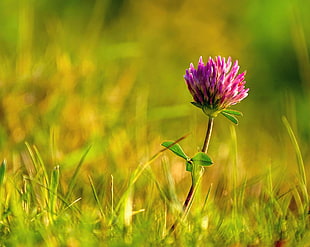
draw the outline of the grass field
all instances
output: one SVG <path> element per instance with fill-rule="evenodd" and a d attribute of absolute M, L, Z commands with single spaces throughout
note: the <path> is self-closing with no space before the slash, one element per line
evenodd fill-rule
<path fill-rule="evenodd" d="M 0 6 L 0 246 L 310 246 L 308 181 L 310 160 L 310 78 L 309 45 L 310 25 L 308 19 L 309 2 L 295 0 L 247 1 L 241 0 L 236 3 L 212 0 L 155 1 L 111 0 L 93 1 L 1 0 Z M 184 216 L 182 206 L 191 184 L 190 173 L 185 171 L 185 162 L 160 145 L 165 141 L 173 141 L 186 137 L 179 143 L 191 158 L 202 147 L 208 120 L 200 110 L 189 103 L 193 101 L 182 77 L 192 61 L 196 65 L 200 56 L 206 58 L 217 55 L 238 59 L 242 71 L 247 70 L 246 78 L 249 96 L 233 108 L 244 112 L 237 126 L 220 116 L 216 118 L 208 152 L 215 164 L 207 168 L 198 188 L 190 212 Z M 179 222 L 174 232 L 169 235 L 169 230 L 175 222 Z"/>

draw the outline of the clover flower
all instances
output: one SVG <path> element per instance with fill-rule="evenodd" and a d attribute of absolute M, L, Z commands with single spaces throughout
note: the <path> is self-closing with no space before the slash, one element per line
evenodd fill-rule
<path fill-rule="evenodd" d="M 231 57 L 228 57 L 227 61 L 219 55 L 215 59 L 209 58 L 208 62 L 205 65 L 201 56 L 196 70 L 191 62 L 190 68 L 186 70 L 184 77 L 189 90 L 192 95 L 195 102 L 191 103 L 200 108 L 210 117 L 216 117 L 218 113 L 222 113 L 227 117 L 227 113 L 238 115 L 237 111 L 226 111 L 227 108 L 238 103 L 246 97 L 247 97 L 249 89 L 245 87 L 245 72 L 238 74 L 239 67 L 237 59 L 232 66 Z"/>

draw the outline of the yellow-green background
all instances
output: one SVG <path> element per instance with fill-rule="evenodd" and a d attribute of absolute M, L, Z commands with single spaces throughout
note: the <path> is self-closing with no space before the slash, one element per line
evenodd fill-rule
<path fill-rule="evenodd" d="M 310 112 L 310 81 L 309 48 L 310 29 L 309 16 L 310 2 L 299 0 L 240 1 L 208 0 L 151 1 L 147 0 L 71 1 L 25 0 L 1 0 L 0 8 L 0 157 L 8 160 L 8 169 L 12 174 L 22 168 L 29 159 L 25 144 L 36 145 L 49 169 L 59 164 L 63 175 L 69 177 L 87 147 L 92 146 L 84 164 L 80 178 L 82 183 L 90 173 L 99 180 L 113 174 L 120 183 L 136 167 L 147 160 L 161 148 L 160 143 L 165 140 L 174 140 L 186 134 L 191 133 L 181 144 L 189 155 L 194 154 L 202 144 L 207 120 L 201 111 L 190 104 L 192 99 L 184 83 L 183 76 L 190 63 L 197 64 L 199 56 L 203 56 L 206 62 L 209 56 L 231 56 L 233 60 L 238 59 L 242 71 L 247 70 L 246 84 L 250 89 L 248 98 L 233 108 L 245 113 L 237 127 L 238 161 L 240 176 L 253 176 L 263 174 L 267 167 L 272 167 L 292 180 L 297 170 L 295 152 L 281 120 L 283 115 L 287 117 L 298 139 L 307 170 L 309 170 L 310 150 Z M 215 181 L 229 173 L 232 161 L 231 122 L 219 116 L 215 122 L 209 153 L 216 164 L 210 170 L 209 181 Z M 181 160 L 169 154 L 174 178 L 180 186 L 189 183 L 189 175 L 184 172 L 184 165 Z M 161 162 L 156 162 L 152 166 L 160 180 Z"/>

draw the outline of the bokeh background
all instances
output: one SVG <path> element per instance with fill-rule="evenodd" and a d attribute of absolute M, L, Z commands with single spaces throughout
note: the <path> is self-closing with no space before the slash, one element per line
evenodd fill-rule
<path fill-rule="evenodd" d="M 184 83 L 183 76 L 190 63 L 197 64 L 200 55 L 206 60 L 217 55 L 238 59 L 242 71 L 247 70 L 247 85 L 250 89 L 249 96 L 233 108 L 244 113 L 237 128 L 238 162 L 240 177 L 262 176 L 269 166 L 284 177 L 292 178 L 297 171 L 295 152 L 282 121 L 282 116 L 286 117 L 291 125 L 300 145 L 307 172 L 310 164 L 310 111 L 310 75 L 309 52 L 310 24 L 309 19 L 310 1 L 296 0 L 242 0 L 238 1 L 210 0 L 159 0 L 155 1 L 141 0 L 66 0 L 0 0 L 0 157 L 8 160 L 8 168 L 13 174 L 24 166 L 30 158 L 24 142 L 37 147 L 48 169 L 60 164 L 63 176 L 70 176 L 87 148 L 92 147 L 84 162 L 80 178 L 83 182 L 91 173 L 96 181 L 105 181 L 112 173 L 118 183 L 122 183 L 138 165 L 146 161 L 161 148 L 160 143 L 166 140 L 175 140 L 186 134 L 191 133 L 181 144 L 190 156 L 201 147 L 205 133 L 207 119 L 198 108 L 193 107 L 190 103 L 192 99 Z M 231 123 L 222 117 L 218 117 L 215 122 L 209 153 L 215 162 L 207 182 L 225 178 L 231 172 L 232 152 Z M 185 193 L 190 181 L 182 161 L 167 153 L 172 174 L 181 191 Z M 152 168 L 160 180 L 161 160 L 152 164 Z"/>

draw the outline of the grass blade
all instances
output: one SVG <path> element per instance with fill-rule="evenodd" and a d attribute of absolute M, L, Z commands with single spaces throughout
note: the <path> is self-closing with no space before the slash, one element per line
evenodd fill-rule
<path fill-rule="evenodd" d="M 104 214 L 104 213 L 101 202 L 100 201 L 95 187 L 92 179 L 90 175 L 88 177 L 91 187 L 93 194 L 99 209 L 100 213 L 102 217 L 103 219 L 105 215 Z"/>
<path fill-rule="evenodd" d="M 2 164 L 0 166 L 0 187 L 3 183 L 6 170 L 6 160 L 3 160 Z"/>
<path fill-rule="evenodd" d="M 45 181 L 45 182 L 48 186 L 48 177 L 45 165 L 44 164 L 43 160 L 36 146 L 34 144 L 33 149 L 38 161 L 36 162 L 38 163 L 37 166 L 39 165 L 39 166 L 41 169 L 43 173 L 43 177 Z"/>
<path fill-rule="evenodd" d="M 53 170 L 51 176 L 49 191 L 49 202 L 50 218 L 52 221 L 54 220 L 56 215 L 57 197 L 57 192 L 59 184 L 59 166 L 56 166 Z"/>
<path fill-rule="evenodd" d="M 304 164 L 302 156 L 297 140 L 291 127 L 287 119 L 283 115 L 282 120 L 286 129 L 288 133 L 295 150 L 298 164 L 299 175 L 301 179 L 303 184 L 306 185 L 307 181 L 306 180 L 306 175 L 304 167 Z"/>
<path fill-rule="evenodd" d="M 34 146 L 31 147 L 29 143 L 25 142 L 25 144 L 26 146 L 32 162 L 36 171 L 37 177 L 40 178 L 44 179 L 44 185 L 45 183 L 48 188 L 49 182 L 49 180 L 44 163 L 37 148 Z M 43 173 L 43 178 L 41 175 L 40 177 L 42 171 Z M 33 174 L 28 174 L 31 175 Z"/>
<path fill-rule="evenodd" d="M 91 146 L 89 146 L 81 158 L 79 162 L 69 183 L 68 188 L 67 194 L 65 198 L 67 202 L 69 200 L 71 195 L 73 191 L 74 186 L 78 175 L 84 161 L 91 148 Z"/>
<path fill-rule="evenodd" d="M 304 199 L 305 199 L 307 205 L 306 207 L 306 211 L 308 211 L 308 207 L 309 201 L 307 189 L 307 182 L 305 169 L 303 160 L 300 148 L 296 138 L 292 129 L 286 117 L 284 116 L 283 115 L 282 120 L 284 125 L 288 133 L 292 143 L 295 150 L 297 161 L 299 177 L 301 181 L 301 187 Z"/>

